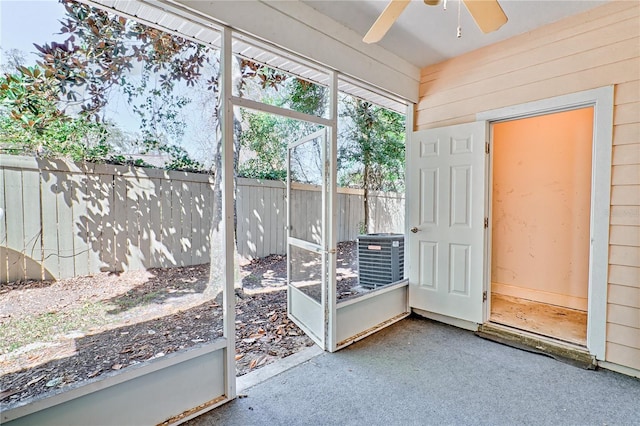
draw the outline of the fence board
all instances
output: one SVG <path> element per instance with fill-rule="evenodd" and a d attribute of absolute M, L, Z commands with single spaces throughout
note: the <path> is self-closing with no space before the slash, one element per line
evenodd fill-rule
<path fill-rule="evenodd" d="M 275 231 L 274 227 L 275 223 L 275 218 L 273 202 L 273 189 L 268 187 L 263 188 L 264 194 L 264 217 L 263 221 L 264 235 L 264 240 L 265 251 L 269 254 L 275 253 Z"/>
<path fill-rule="evenodd" d="M 172 181 L 167 179 L 162 181 L 161 188 L 161 217 L 163 225 L 161 232 L 162 255 L 160 259 L 160 267 L 168 267 L 176 265 L 176 262 L 172 248 L 175 247 L 175 227 L 173 223 L 172 204 Z"/>
<path fill-rule="evenodd" d="M 248 218 L 238 215 L 237 220 L 236 237 L 237 235 L 237 250 L 240 256 L 250 258 L 249 250 L 246 244 L 247 240 L 245 236 L 248 231 Z M 238 186 L 236 196 L 236 208 L 240 211 L 244 211 L 246 202 L 245 197 L 245 192 Z"/>
<path fill-rule="evenodd" d="M 180 203 L 181 223 L 180 241 L 181 251 L 181 258 L 180 265 L 183 266 L 191 264 L 191 236 L 190 232 L 191 228 L 191 199 L 192 195 L 186 182 L 181 182 L 181 196 L 178 202 Z"/>
<path fill-rule="evenodd" d="M 22 184 L 23 188 L 22 199 L 22 204 L 24 215 L 23 220 L 25 244 L 25 256 L 26 274 L 30 277 L 36 277 L 43 279 L 42 263 L 43 259 L 42 253 L 41 220 L 40 173 L 36 170 L 32 170 L 24 169 L 22 175 Z"/>
<path fill-rule="evenodd" d="M 87 175 L 73 173 L 68 175 L 72 200 L 73 247 L 74 253 L 73 258 L 75 275 L 81 276 L 89 274 L 89 256 L 87 208 L 87 195 L 86 191 L 87 183 Z"/>
<path fill-rule="evenodd" d="M 52 172 L 56 183 L 56 202 L 57 222 L 58 244 L 59 268 L 59 278 L 69 278 L 75 276 L 73 236 L 72 194 L 71 183 L 68 178 L 69 174 L 65 172 Z"/>
<path fill-rule="evenodd" d="M 213 201 L 213 187 L 211 183 L 207 182 L 202 184 L 203 192 L 203 219 L 201 224 L 203 233 L 202 238 L 202 263 L 209 263 L 211 260 L 210 250 L 211 236 L 211 225 L 213 209 L 212 203 Z"/>
<path fill-rule="evenodd" d="M 191 243 L 191 264 L 198 264 L 202 263 L 201 256 L 201 226 L 202 218 L 201 197 L 202 195 L 201 184 L 197 182 L 189 183 L 191 195 Z"/>
<path fill-rule="evenodd" d="M 53 277 L 61 277 L 60 273 L 57 211 L 57 191 L 58 185 L 55 176 L 50 173 L 46 172 L 41 174 L 41 183 L 42 233 L 43 267 L 45 271 L 45 276 L 48 272 Z"/>
<path fill-rule="evenodd" d="M 91 274 L 94 274 L 100 271 L 101 265 L 100 255 L 102 250 L 102 241 L 104 237 L 104 224 L 102 219 L 104 206 L 103 197 L 101 186 L 100 175 L 95 173 L 90 173 L 86 175 L 86 197 L 85 201 L 86 205 L 86 213 L 85 222 L 87 226 L 87 241 L 89 248 L 87 255 L 88 259 L 88 267 Z"/>
<path fill-rule="evenodd" d="M 7 230 L 8 276 L 9 281 L 13 281 L 21 277 L 25 266 L 23 254 L 26 252 L 24 230 L 23 226 L 24 218 L 24 209 L 12 207 L 7 209 L 6 215 L 7 219 Z M 5 169 L 6 201 L 7 206 L 22 206 L 22 172 L 19 170 Z"/>
<path fill-rule="evenodd" d="M 154 237 L 154 227 L 160 225 L 158 220 L 159 208 L 155 187 L 154 180 L 145 176 L 140 176 L 138 181 L 139 185 L 138 209 L 137 214 L 139 226 L 139 247 L 144 267 L 149 268 L 157 266 L 154 260 L 152 249 Z"/>
<path fill-rule="evenodd" d="M 173 253 L 175 266 L 179 266 L 183 265 L 183 260 L 181 240 L 182 236 L 182 221 L 184 214 L 184 206 L 182 203 L 183 190 L 182 189 L 182 181 L 172 181 L 171 206 L 173 233 L 173 246 L 174 248 Z"/>
<path fill-rule="evenodd" d="M 248 214 L 250 222 L 250 231 L 252 238 L 254 256 L 258 257 L 259 255 L 257 248 L 263 246 L 264 238 L 261 225 L 263 209 L 261 208 L 260 204 L 264 197 L 263 193 L 264 191 L 262 187 L 258 186 L 251 187 L 251 192 L 249 198 L 249 210 Z"/>
<path fill-rule="evenodd" d="M 99 270 L 113 270 L 116 263 L 116 259 L 115 254 L 116 250 L 115 233 L 115 214 L 114 209 L 116 204 L 114 186 L 114 175 L 100 174 L 98 177 L 99 190 L 98 188 L 98 198 L 101 206 L 100 215 L 102 234 L 100 239 Z"/>
<path fill-rule="evenodd" d="M 162 216 L 161 208 L 162 208 L 161 198 L 162 192 L 161 186 L 162 180 L 154 177 L 150 179 L 151 187 L 150 210 L 149 226 L 150 234 L 149 244 L 150 252 L 150 261 L 153 267 L 161 267 L 161 257 L 162 259 L 161 248 Z"/>
<path fill-rule="evenodd" d="M 256 238 L 256 245 L 264 247 L 265 245 L 265 229 L 264 222 L 266 213 L 264 204 L 265 198 L 265 188 L 261 186 L 254 188 L 255 193 L 258 195 L 250 198 L 252 205 L 251 215 L 252 223 L 252 230 Z"/>
<path fill-rule="evenodd" d="M 282 254 L 286 253 L 286 190 L 284 186 L 276 189 L 277 199 L 277 207 L 278 211 L 277 222 L 277 237 L 278 241 L 276 254 Z"/>
<path fill-rule="evenodd" d="M 127 180 L 120 178 L 114 178 L 113 186 L 114 194 L 113 224 L 114 234 L 114 254 L 115 262 L 113 266 L 114 271 L 123 271 L 128 269 L 127 255 L 128 251 L 129 228 L 127 211 L 128 209 Z"/>

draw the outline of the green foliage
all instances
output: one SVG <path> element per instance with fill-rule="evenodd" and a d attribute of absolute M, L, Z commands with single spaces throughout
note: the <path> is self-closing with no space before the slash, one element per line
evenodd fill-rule
<path fill-rule="evenodd" d="M 81 118 L 67 118 L 63 120 L 53 120 L 45 126 L 29 125 L 6 114 L 0 114 L 0 144 L 6 152 L 36 155 L 41 156 L 61 156 L 70 158 L 76 161 L 105 161 L 111 152 L 110 146 L 106 143 L 107 133 L 106 126 L 101 123 L 90 122 Z"/>
<path fill-rule="evenodd" d="M 340 184 L 344 186 L 354 186 L 371 190 L 400 191 L 404 190 L 404 163 L 405 121 L 403 116 L 397 113 L 361 100 L 353 98 L 343 98 L 342 107 L 342 115 L 344 126 L 342 130 L 338 158 L 338 167 L 342 172 L 340 176 Z"/>
<path fill-rule="evenodd" d="M 197 161 L 191 158 L 186 150 L 176 145 L 165 145 L 160 148 L 160 151 L 169 154 L 170 160 L 165 164 L 165 168 L 169 170 L 179 170 L 191 172 L 200 172 L 204 171 L 204 166 Z"/>
<path fill-rule="evenodd" d="M 30 128 L 37 132 L 42 132 L 50 123 L 68 119 L 58 107 L 59 84 L 50 71 L 44 71 L 39 67 L 31 67 L 19 66 L 14 73 L 7 73 L 0 80 L 0 105 L 2 105 L 3 111 L 25 128 Z"/>
<path fill-rule="evenodd" d="M 98 118 L 98 114 L 108 101 L 108 92 L 113 86 L 124 85 L 137 64 L 160 76 L 160 88 L 166 92 L 170 92 L 178 81 L 184 81 L 189 85 L 194 85 L 201 74 L 203 67 L 208 66 L 210 57 L 208 48 L 175 35 L 164 32 L 90 6 L 70 0 L 62 0 L 66 10 L 66 19 L 62 21 L 61 33 L 69 35 L 63 43 L 54 42 L 36 46 L 41 55 L 41 66 L 55 75 L 60 84 L 60 92 L 67 101 L 78 102 L 83 112 Z"/>
<path fill-rule="evenodd" d="M 323 116 L 327 104 L 328 88 L 297 78 L 291 80 L 287 87 L 287 98 L 289 106 L 291 109 L 308 114 Z"/>
<path fill-rule="evenodd" d="M 285 180 L 287 175 L 286 163 L 287 145 L 316 130 L 318 126 L 265 113 L 258 113 L 242 111 L 242 120 L 246 128 L 243 132 L 241 139 L 241 147 L 253 154 L 253 158 L 246 160 L 240 164 L 238 172 L 240 176 L 259 179 Z M 326 108 L 328 89 L 298 78 L 283 78 L 277 73 L 276 85 L 271 87 L 277 90 L 268 98 L 264 96 L 262 101 L 311 115 L 322 116 Z"/>
<path fill-rule="evenodd" d="M 286 180 L 286 159 L 287 143 L 289 138 L 288 127 L 293 121 L 270 114 L 258 112 L 250 112 L 242 110 L 242 120 L 247 124 L 247 128 L 241 135 L 241 146 L 255 154 L 255 158 L 250 159 L 240 164 L 238 172 L 239 176 L 258 179 Z"/>
<path fill-rule="evenodd" d="M 180 118 L 180 111 L 192 100 L 174 93 L 176 83 L 182 81 L 188 86 L 194 84 L 200 76 L 202 67 L 209 66 L 215 58 L 207 47 L 70 0 L 62 0 L 66 10 L 66 19 L 62 21 L 61 33 L 68 36 L 62 44 L 54 42 L 36 45 L 41 59 L 36 67 L 21 66 L 21 57 L 15 52 L 10 53 L 15 67 L 0 80 L 0 139 L 4 151 L 69 157 L 75 160 L 135 163 L 116 153 L 110 133 L 118 133 L 112 125 L 104 122 L 101 114 L 108 101 L 109 91 L 114 88 L 125 94 L 136 115 L 140 116 L 142 137 L 137 142 L 142 153 L 154 152 L 168 154 L 170 159 L 165 167 L 172 169 L 200 170 L 204 167 L 192 159 L 183 148 L 168 142 L 168 137 L 178 141 L 184 136 L 185 124 Z M 134 66 L 141 70 L 141 77 L 131 78 Z"/>

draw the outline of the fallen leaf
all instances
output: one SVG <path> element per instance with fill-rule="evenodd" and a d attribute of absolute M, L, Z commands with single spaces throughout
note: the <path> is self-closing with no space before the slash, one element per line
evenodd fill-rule
<path fill-rule="evenodd" d="M 88 374 L 87 377 L 87 378 L 91 378 L 95 377 L 100 374 L 100 372 L 103 370 L 99 369 L 93 372 Z"/>
<path fill-rule="evenodd" d="M 63 380 L 61 376 L 57 378 L 52 379 L 46 383 L 46 387 L 54 387 L 62 383 Z"/>
<path fill-rule="evenodd" d="M 18 390 L 8 390 L 4 391 L 1 391 L 0 394 L 0 400 L 1 400 L 16 393 L 18 393 Z"/>
<path fill-rule="evenodd" d="M 114 370 L 119 370 L 124 366 L 121 364 L 114 364 L 111 368 Z"/>
<path fill-rule="evenodd" d="M 30 386 L 38 382 L 47 376 L 45 375 L 43 375 L 33 379 L 26 384 L 26 387 Z"/>
<path fill-rule="evenodd" d="M 243 354 L 236 354 L 235 356 L 235 360 L 237 361 L 241 359 L 246 355 Z"/>

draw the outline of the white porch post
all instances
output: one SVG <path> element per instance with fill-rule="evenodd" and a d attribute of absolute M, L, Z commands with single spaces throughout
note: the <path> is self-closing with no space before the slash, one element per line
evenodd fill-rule
<path fill-rule="evenodd" d="M 326 161 L 326 172 L 328 176 L 328 187 L 326 192 L 327 200 L 326 219 L 325 223 L 327 236 L 325 251 L 328 257 L 327 268 L 327 301 L 326 305 L 328 322 L 327 337 L 327 348 L 332 352 L 337 349 L 337 336 L 336 311 L 337 307 L 336 274 L 337 248 L 337 148 L 338 131 L 337 127 L 338 115 L 338 74 L 333 70 L 330 74 L 329 98 L 330 102 L 330 122 L 328 140 L 329 144 Z"/>
<path fill-rule="evenodd" d="M 234 175 L 233 163 L 234 155 L 233 106 L 231 101 L 232 91 L 232 38 L 231 29 L 224 27 L 223 32 L 221 58 L 221 71 L 222 83 L 221 87 L 222 121 L 221 125 L 222 141 L 222 224 L 224 247 L 223 251 L 225 258 L 223 273 L 223 335 L 226 340 L 225 357 L 225 393 L 230 400 L 236 397 L 235 365 L 235 303 L 234 280 Z"/>

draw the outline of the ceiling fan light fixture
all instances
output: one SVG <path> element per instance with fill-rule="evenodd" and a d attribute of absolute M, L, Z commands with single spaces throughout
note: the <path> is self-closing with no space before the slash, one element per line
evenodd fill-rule
<path fill-rule="evenodd" d="M 461 38 L 460 15 L 460 2 L 464 3 L 474 20 L 483 33 L 487 33 L 495 31 L 507 22 L 507 17 L 497 0 L 458 0 L 458 26 L 457 37 Z M 375 43 L 381 40 L 408 5 L 411 0 L 391 0 L 363 38 L 363 42 L 370 44 Z M 422 0 L 426 4 L 432 6 L 439 4 L 441 0 Z M 446 11 L 447 0 L 444 0 L 444 8 Z"/>
<path fill-rule="evenodd" d="M 362 41 L 369 44 L 379 42 L 388 31 L 393 24 L 408 5 L 411 0 L 391 0 L 364 37 Z"/>
<path fill-rule="evenodd" d="M 489 33 L 497 30 L 509 20 L 497 0 L 463 0 L 467 8 L 477 25 L 484 34 Z"/>

